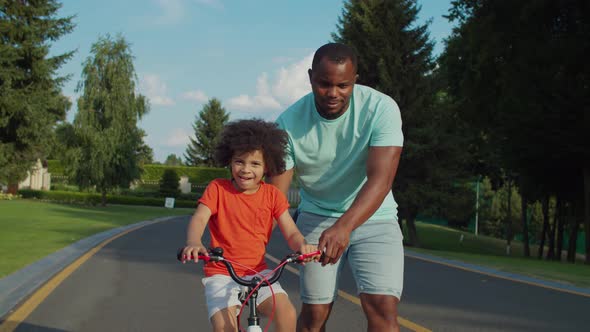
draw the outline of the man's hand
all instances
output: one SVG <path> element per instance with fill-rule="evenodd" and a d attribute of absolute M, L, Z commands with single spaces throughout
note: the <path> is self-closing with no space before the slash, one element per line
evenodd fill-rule
<path fill-rule="evenodd" d="M 341 226 L 336 223 L 322 232 L 318 244 L 318 248 L 323 251 L 323 255 L 320 261 L 324 267 L 327 264 L 333 264 L 337 262 L 348 245 L 349 244 L 351 231 L 347 227 Z"/>

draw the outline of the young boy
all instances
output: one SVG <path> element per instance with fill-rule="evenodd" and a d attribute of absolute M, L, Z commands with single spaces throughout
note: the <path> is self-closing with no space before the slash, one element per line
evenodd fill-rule
<path fill-rule="evenodd" d="M 231 172 L 231 179 L 216 179 L 208 185 L 189 224 L 187 232 L 187 243 L 182 253 L 186 257 L 194 256 L 196 263 L 198 254 L 207 254 L 207 248 L 200 240 L 208 223 L 211 240 L 209 247 L 221 247 L 224 251 L 224 257 L 244 265 L 262 274 L 269 273 L 264 257 L 266 245 L 270 238 L 273 227 L 273 219 L 276 220 L 291 250 L 303 253 L 309 253 L 317 250 L 316 246 L 307 244 L 288 212 L 289 204 L 284 194 L 275 187 L 261 180 L 265 175 L 270 176 L 279 174 L 285 170 L 285 148 L 287 144 L 287 135 L 274 124 L 260 120 L 243 120 L 229 123 L 223 131 L 215 153 L 215 160 L 222 165 L 229 165 Z M 205 277 L 202 281 L 204 285 L 209 316 L 214 331 L 237 331 L 236 315 L 240 304 L 238 297 L 240 286 L 231 279 L 224 265 L 220 263 L 210 263 L 204 267 Z M 286 293 L 277 282 L 272 285 L 275 296 L 275 331 L 296 331 L 296 312 Z M 272 309 L 271 293 L 269 287 L 261 287 L 258 293 L 257 308 L 262 314 L 269 316 Z M 237 274 L 241 276 L 256 274 L 250 270 L 234 265 Z"/>

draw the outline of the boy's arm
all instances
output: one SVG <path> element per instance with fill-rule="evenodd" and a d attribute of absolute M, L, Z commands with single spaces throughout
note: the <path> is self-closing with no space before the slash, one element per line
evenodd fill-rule
<path fill-rule="evenodd" d="M 194 261 L 197 262 L 198 260 L 198 254 L 207 254 L 207 248 L 202 244 L 201 239 L 208 222 L 211 215 L 211 210 L 207 206 L 203 204 L 199 204 L 195 212 L 191 218 L 191 220 L 187 228 L 187 236 L 186 245 L 183 251 L 183 255 L 187 255 L 185 256 L 188 257 L 194 256 Z"/>
<path fill-rule="evenodd" d="M 277 222 L 284 237 L 288 244 L 289 248 L 293 251 L 299 251 L 302 253 L 308 253 L 301 250 L 307 251 L 305 249 L 306 242 L 303 236 L 297 227 L 294 221 L 290 215 L 288 210 L 284 211 L 277 220 Z"/>

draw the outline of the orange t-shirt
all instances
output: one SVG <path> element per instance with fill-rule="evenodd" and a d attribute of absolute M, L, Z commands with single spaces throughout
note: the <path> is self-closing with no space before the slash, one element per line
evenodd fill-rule
<path fill-rule="evenodd" d="M 230 179 L 216 179 L 208 185 L 203 195 L 198 201 L 208 207 L 212 213 L 208 226 L 211 238 L 210 247 L 221 247 L 224 251 L 223 255 L 226 259 L 237 262 L 259 272 L 267 268 L 264 258 L 266 247 L 271 235 L 273 220 L 277 218 L 289 208 L 289 204 L 284 194 L 274 186 L 262 182 L 258 191 L 253 194 L 244 194 L 236 190 Z M 230 275 L 223 263 L 212 263 L 204 265 L 205 276 L 211 276 L 217 274 Z M 234 269 L 238 276 L 250 275 L 255 273 L 235 264 Z"/>

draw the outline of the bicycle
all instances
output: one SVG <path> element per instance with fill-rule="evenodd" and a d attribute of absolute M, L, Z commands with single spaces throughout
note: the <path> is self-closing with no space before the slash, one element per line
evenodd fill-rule
<path fill-rule="evenodd" d="M 308 254 L 293 253 L 288 255 L 280 261 L 279 265 L 270 273 L 270 278 L 259 275 L 255 275 L 252 279 L 244 279 L 237 276 L 231 262 L 227 260 L 223 257 L 223 249 L 218 247 L 209 250 L 209 256 L 203 255 L 198 255 L 198 259 L 206 263 L 213 262 L 222 262 L 226 267 L 232 279 L 240 285 L 247 287 L 245 291 L 240 292 L 239 299 L 242 303 L 242 309 L 246 304 L 249 308 L 248 324 L 246 332 L 262 332 L 260 325 L 260 318 L 257 313 L 256 302 L 259 287 L 271 287 L 272 292 L 272 284 L 278 281 L 285 267 L 289 263 L 301 263 L 308 258 L 321 255 L 323 253 L 319 250 Z M 180 248 L 177 253 L 177 259 L 182 262 L 188 260 L 188 257 L 182 257 L 182 252 L 183 248 Z M 237 320 L 238 328 L 240 332 L 240 322 L 239 318 L 241 313 L 241 309 Z M 269 321 L 265 330 L 267 330 L 272 320 L 272 315 Z M 274 300 L 274 292 L 273 294 L 273 302 Z M 273 304 L 273 312 L 274 310 L 274 302 Z M 194 257 L 189 258 L 194 260 Z"/>

